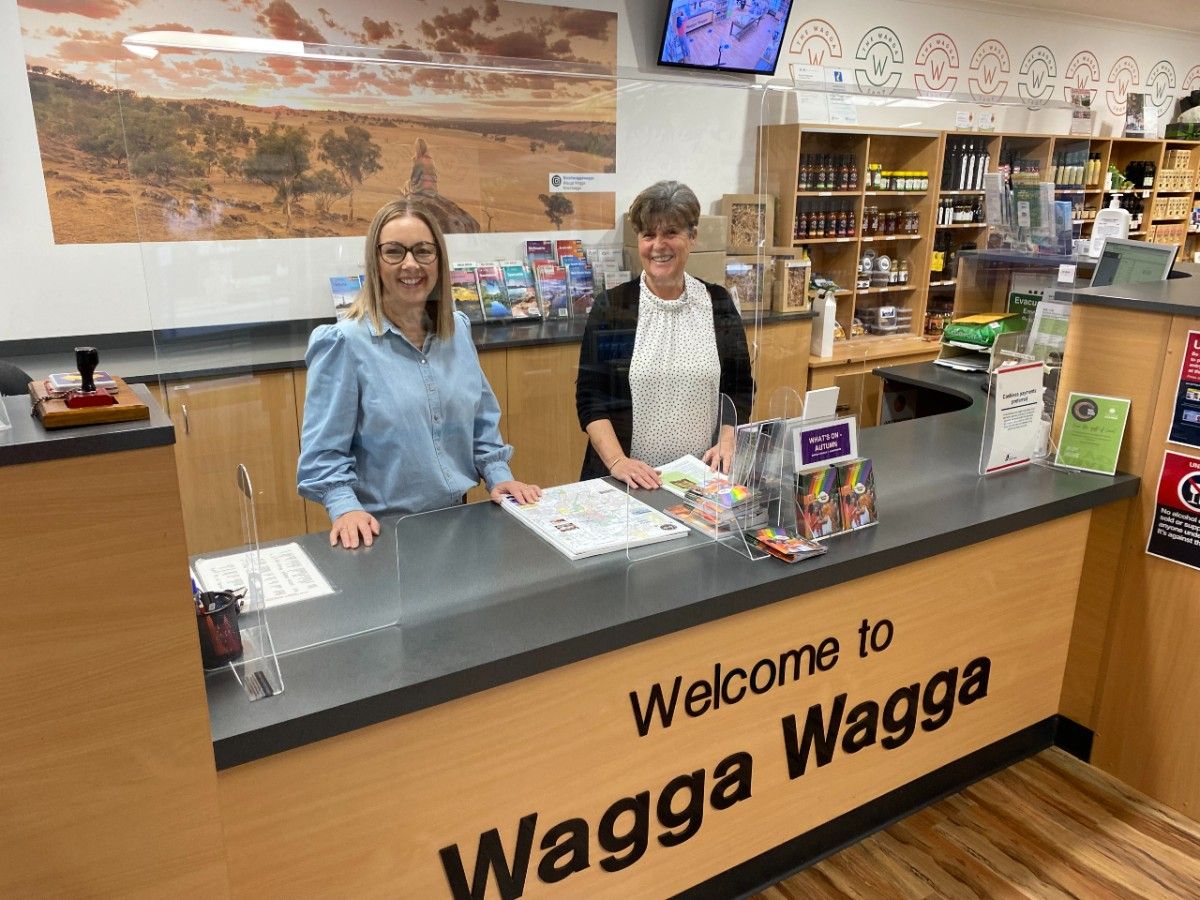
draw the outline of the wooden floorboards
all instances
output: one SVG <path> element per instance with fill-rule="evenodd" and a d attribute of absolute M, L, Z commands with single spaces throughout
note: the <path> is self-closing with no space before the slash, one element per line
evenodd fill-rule
<path fill-rule="evenodd" d="M 755 900 L 819 900 L 823 898 L 1061 898 L 1200 898 L 1200 825 L 1151 800 L 1061 751 L 1053 748 L 982 781 L 887 828 L 757 895 Z"/>

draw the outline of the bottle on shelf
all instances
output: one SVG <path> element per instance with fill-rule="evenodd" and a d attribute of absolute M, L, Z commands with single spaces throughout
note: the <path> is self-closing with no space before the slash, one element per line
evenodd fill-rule
<path fill-rule="evenodd" d="M 1091 238 L 1090 255 L 1099 257 L 1100 249 L 1106 237 L 1121 238 L 1127 238 L 1131 230 L 1134 230 L 1132 216 L 1128 210 L 1123 208 L 1121 204 L 1122 197 L 1118 195 L 1112 198 L 1108 208 L 1099 211 L 1094 221 Z"/>

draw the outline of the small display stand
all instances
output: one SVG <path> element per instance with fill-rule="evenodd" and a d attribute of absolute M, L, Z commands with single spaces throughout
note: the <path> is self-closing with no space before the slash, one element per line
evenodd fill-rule
<path fill-rule="evenodd" d="M 250 477 L 245 465 L 239 464 L 237 470 L 237 485 L 241 501 L 241 517 L 247 553 L 246 558 L 248 577 L 246 587 L 245 608 L 241 614 L 239 624 L 243 649 L 241 658 L 228 664 L 251 702 L 283 693 L 284 684 L 268 621 L 262 581 L 259 543 L 254 495 Z"/>
<path fill-rule="evenodd" d="M 793 441 L 799 443 L 794 454 L 797 460 L 794 488 L 798 532 L 806 539 L 818 542 L 873 526 L 879 521 L 872 459 L 858 456 L 857 423 L 855 417 L 826 416 L 806 417 L 801 428 L 797 429 Z"/>
<path fill-rule="evenodd" d="M 794 460 L 790 452 L 792 431 L 800 420 L 803 404 L 796 389 L 781 386 L 773 392 L 768 405 L 768 419 L 748 423 L 736 429 L 731 481 L 745 486 L 749 494 L 745 502 L 724 513 L 718 531 L 718 542 L 754 562 L 772 556 L 758 541 L 754 534 L 765 527 L 795 533 L 797 525 L 793 488 L 794 480 Z"/>
<path fill-rule="evenodd" d="M 1045 365 L 1027 351 L 1028 332 L 997 335 L 993 345 L 988 372 L 988 391 L 978 470 L 980 476 L 996 474 L 1024 466 L 1047 456 L 1046 440 L 1050 427 L 1043 422 Z"/>

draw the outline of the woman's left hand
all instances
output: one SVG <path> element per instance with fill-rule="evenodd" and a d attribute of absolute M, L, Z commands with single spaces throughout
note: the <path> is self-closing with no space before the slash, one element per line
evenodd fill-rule
<path fill-rule="evenodd" d="M 541 494 L 540 487 L 513 480 L 496 484 L 489 494 L 494 503 L 501 504 L 506 495 L 512 496 L 519 504 L 532 503 L 540 499 Z"/>

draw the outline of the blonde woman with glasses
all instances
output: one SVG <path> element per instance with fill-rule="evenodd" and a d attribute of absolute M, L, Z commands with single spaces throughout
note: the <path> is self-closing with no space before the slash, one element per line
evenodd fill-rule
<path fill-rule="evenodd" d="M 371 545 L 379 530 L 378 517 L 431 510 L 458 504 L 481 477 L 497 504 L 508 494 L 523 503 L 539 499 L 540 488 L 514 480 L 509 464 L 513 449 L 500 439 L 498 402 L 480 367 L 466 315 L 454 311 L 445 242 L 436 220 L 414 197 L 385 204 L 374 217 L 366 237 L 364 287 L 344 320 L 315 329 L 306 354 L 308 381 L 297 480 L 300 495 L 324 505 L 331 519 L 330 543 L 352 549 Z"/>

